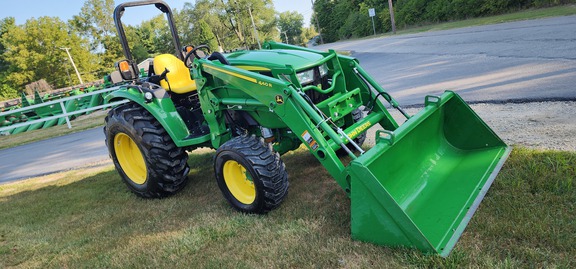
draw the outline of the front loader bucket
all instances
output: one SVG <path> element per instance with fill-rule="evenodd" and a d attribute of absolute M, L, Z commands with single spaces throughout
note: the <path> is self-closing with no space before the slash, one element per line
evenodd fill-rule
<path fill-rule="evenodd" d="M 425 108 L 394 131 L 379 133 L 376 145 L 364 154 L 351 162 L 349 166 L 351 195 L 352 236 L 356 239 L 389 246 L 401 246 L 415 248 L 427 253 L 437 253 L 444 257 L 449 254 L 465 228 L 507 157 L 510 149 L 471 109 L 459 96 L 451 92 L 447 92 L 440 97 L 427 96 Z"/>

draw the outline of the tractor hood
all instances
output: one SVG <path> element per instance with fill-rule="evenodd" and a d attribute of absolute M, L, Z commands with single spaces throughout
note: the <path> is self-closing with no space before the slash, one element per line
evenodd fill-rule
<path fill-rule="evenodd" d="M 320 54 L 305 51 L 289 50 L 259 50 L 257 51 L 241 51 L 227 54 L 226 57 L 232 65 L 243 69 L 255 71 L 263 71 L 275 68 L 283 68 L 290 64 L 296 71 L 308 69 L 318 64 L 318 62 L 324 57 Z"/>

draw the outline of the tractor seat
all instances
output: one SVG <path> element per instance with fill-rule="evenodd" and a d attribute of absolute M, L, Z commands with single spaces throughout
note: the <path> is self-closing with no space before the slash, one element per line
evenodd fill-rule
<path fill-rule="evenodd" d="M 170 70 L 166 75 L 168 82 L 165 80 L 160 81 L 160 86 L 169 91 L 179 94 L 183 94 L 191 92 L 197 89 L 195 81 L 191 79 L 189 70 L 180 59 L 171 54 L 162 54 L 155 57 L 153 61 L 154 73 L 158 75 L 162 73 L 166 69 Z"/>

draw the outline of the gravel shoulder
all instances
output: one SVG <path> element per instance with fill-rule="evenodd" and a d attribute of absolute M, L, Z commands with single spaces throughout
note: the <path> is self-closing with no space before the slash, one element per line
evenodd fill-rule
<path fill-rule="evenodd" d="M 522 145 L 530 148 L 560 150 L 569 151 L 576 151 L 576 102 L 536 102 L 532 103 L 512 104 L 480 104 L 472 105 L 472 107 L 501 138 L 507 143 L 511 145 Z"/>
<path fill-rule="evenodd" d="M 576 102 L 566 101 L 560 102 L 541 102 L 519 103 L 493 104 L 480 103 L 470 105 L 473 110 L 509 145 L 517 145 L 537 149 L 569 151 L 576 152 Z M 375 133 L 378 128 L 374 127 L 369 130 L 368 135 L 367 143 L 373 144 Z M 390 111 L 398 122 L 403 122 L 403 117 L 392 108 Z M 410 115 L 416 114 L 421 108 L 410 108 L 406 109 Z"/>

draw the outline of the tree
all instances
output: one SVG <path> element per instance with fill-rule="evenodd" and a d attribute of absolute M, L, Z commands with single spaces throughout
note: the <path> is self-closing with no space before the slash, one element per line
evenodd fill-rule
<path fill-rule="evenodd" d="M 0 101 L 8 100 L 17 98 L 18 96 L 18 91 L 6 84 L 0 84 Z M 4 78 L 0 78 L 1 81 Z"/>
<path fill-rule="evenodd" d="M 328 0 L 315 0 L 314 3 L 313 8 L 317 17 L 321 32 L 323 36 L 324 42 L 334 42 L 339 40 L 338 31 L 343 24 L 344 23 L 343 18 L 348 18 L 348 12 L 345 14 L 340 14 L 335 12 L 337 3 L 336 1 Z"/>
<path fill-rule="evenodd" d="M 206 43 L 206 39 L 200 37 L 201 33 L 211 35 L 207 32 L 212 32 L 218 48 L 230 50 L 242 47 L 256 47 L 257 42 L 256 37 L 253 32 L 252 24 L 248 10 L 250 9 L 253 15 L 258 35 L 261 40 L 270 40 L 277 39 L 278 33 L 274 16 L 275 12 L 271 0 L 197 0 L 194 4 L 186 3 L 181 11 L 174 14 L 177 25 L 178 31 L 181 35 L 182 44 L 200 45 L 202 42 Z M 208 26 L 201 27 L 203 20 Z"/>
<path fill-rule="evenodd" d="M 145 47 L 140 43 L 136 43 L 131 49 L 132 55 L 136 63 L 142 62 L 143 61 L 150 57 L 150 55 Z"/>
<path fill-rule="evenodd" d="M 198 44 L 203 44 L 208 45 L 212 51 L 218 50 L 218 43 L 215 36 L 212 31 L 208 23 L 201 19 L 198 23 L 199 32 L 198 37 Z"/>
<path fill-rule="evenodd" d="M 122 53 L 121 46 L 118 41 L 113 19 L 113 12 L 115 8 L 114 0 L 85 0 L 85 1 L 80 13 L 76 15 L 68 22 L 74 32 L 80 36 L 90 41 L 89 51 L 97 54 L 97 72 L 99 77 L 108 73 L 114 69 L 114 63 L 122 58 Z"/>
<path fill-rule="evenodd" d="M 304 46 L 312 39 L 319 34 L 318 33 L 314 28 L 315 27 L 309 27 L 307 28 L 302 28 L 302 34 L 300 35 L 300 39 L 301 39 Z M 320 41 L 321 40 L 318 40 L 315 45 L 317 45 Z"/>
<path fill-rule="evenodd" d="M 5 34 L 9 32 L 12 28 L 16 27 L 15 23 L 15 19 L 12 17 L 8 17 L 0 20 L 0 100 L 5 100 L 19 97 L 16 89 L 7 83 L 6 77 L 7 77 L 10 71 L 10 67 L 9 63 L 5 59 L 4 54 L 6 50 Z"/>
<path fill-rule="evenodd" d="M 251 19 L 248 10 L 250 7 L 259 36 L 265 40 L 271 39 L 270 34 L 275 32 L 274 29 L 276 25 L 274 16 L 275 11 L 271 0 L 215 0 L 217 15 L 221 23 L 232 33 L 237 37 L 238 45 L 246 47 L 254 47 L 257 42 L 252 30 Z M 246 39 L 246 36 L 250 36 L 251 38 Z"/>
<path fill-rule="evenodd" d="M 197 29 L 196 25 L 198 21 L 203 19 L 206 17 L 197 17 L 197 15 L 202 15 L 202 13 L 208 11 L 202 11 L 194 14 L 194 9 L 195 7 L 192 3 L 186 2 L 181 10 L 173 10 L 173 14 L 176 26 L 177 31 L 179 35 L 181 44 L 184 46 L 189 45 L 196 45 L 199 43 L 195 40 L 197 36 Z M 197 6 L 199 1 L 196 1 Z M 210 24 L 212 22 L 207 22 Z"/>
<path fill-rule="evenodd" d="M 369 3 L 372 1 L 365 1 L 358 4 L 357 9 L 350 12 L 343 26 L 339 30 L 339 34 L 340 38 L 361 37 L 371 35 L 374 33 L 374 29 L 377 32 L 382 32 L 383 23 L 376 23 L 373 29 L 371 17 L 370 19 L 369 15 L 369 9 L 373 7 L 376 11 L 383 10 L 383 5 L 384 1 L 379 1 L 382 3 Z M 373 19 L 378 21 L 378 16 Z"/>
<path fill-rule="evenodd" d="M 182 44 L 198 46 L 203 43 L 197 39 L 200 34 L 200 27 L 197 27 L 199 21 L 204 21 L 210 27 L 210 31 L 213 33 L 217 46 L 214 50 L 219 50 L 224 47 L 224 40 L 231 37 L 228 33 L 228 29 L 221 23 L 218 14 L 218 9 L 216 5 L 218 3 L 213 0 L 199 0 L 194 3 L 196 4 L 186 3 L 182 10 L 175 15 L 179 32 L 185 32 L 181 37 Z M 186 29 L 183 31 L 179 30 L 181 29 Z"/>
<path fill-rule="evenodd" d="M 279 14 L 278 19 L 278 25 L 281 31 L 286 33 L 288 39 L 288 43 L 293 44 L 301 45 L 304 43 L 300 36 L 302 33 L 303 22 L 304 18 L 300 13 L 293 11 L 287 11 Z"/>
<path fill-rule="evenodd" d="M 73 29 L 77 31 L 82 36 L 91 40 L 91 50 L 101 50 L 106 41 L 106 37 L 115 35 L 115 28 L 113 18 L 114 4 L 114 0 L 85 0 L 84 4 L 81 10 L 80 14 L 74 16 L 69 22 Z"/>
<path fill-rule="evenodd" d="M 126 33 L 129 45 L 134 46 L 137 44 L 141 44 L 147 51 L 152 56 L 164 53 L 174 53 L 174 48 L 172 36 L 166 19 L 164 14 L 159 14 L 151 19 L 144 21 L 137 27 L 126 27 Z"/>
<path fill-rule="evenodd" d="M 12 87 L 18 89 L 31 82 L 44 79 L 54 86 L 59 87 L 70 86 L 66 70 L 70 65 L 66 52 L 60 48 L 68 47 L 75 63 L 83 77 L 87 81 L 95 80 L 94 72 L 96 67 L 93 56 L 89 50 L 88 41 L 69 31 L 66 24 L 58 18 L 50 17 L 41 17 L 37 19 L 31 19 L 21 26 L 11 27 L 2 37 L 2 42 L 6 49 L 3 54 L 3 58 L 10 67 L 6 76 L 6 82 Z M 74 83 L 79 83 L 77 78 L 73 77 Z"/>

